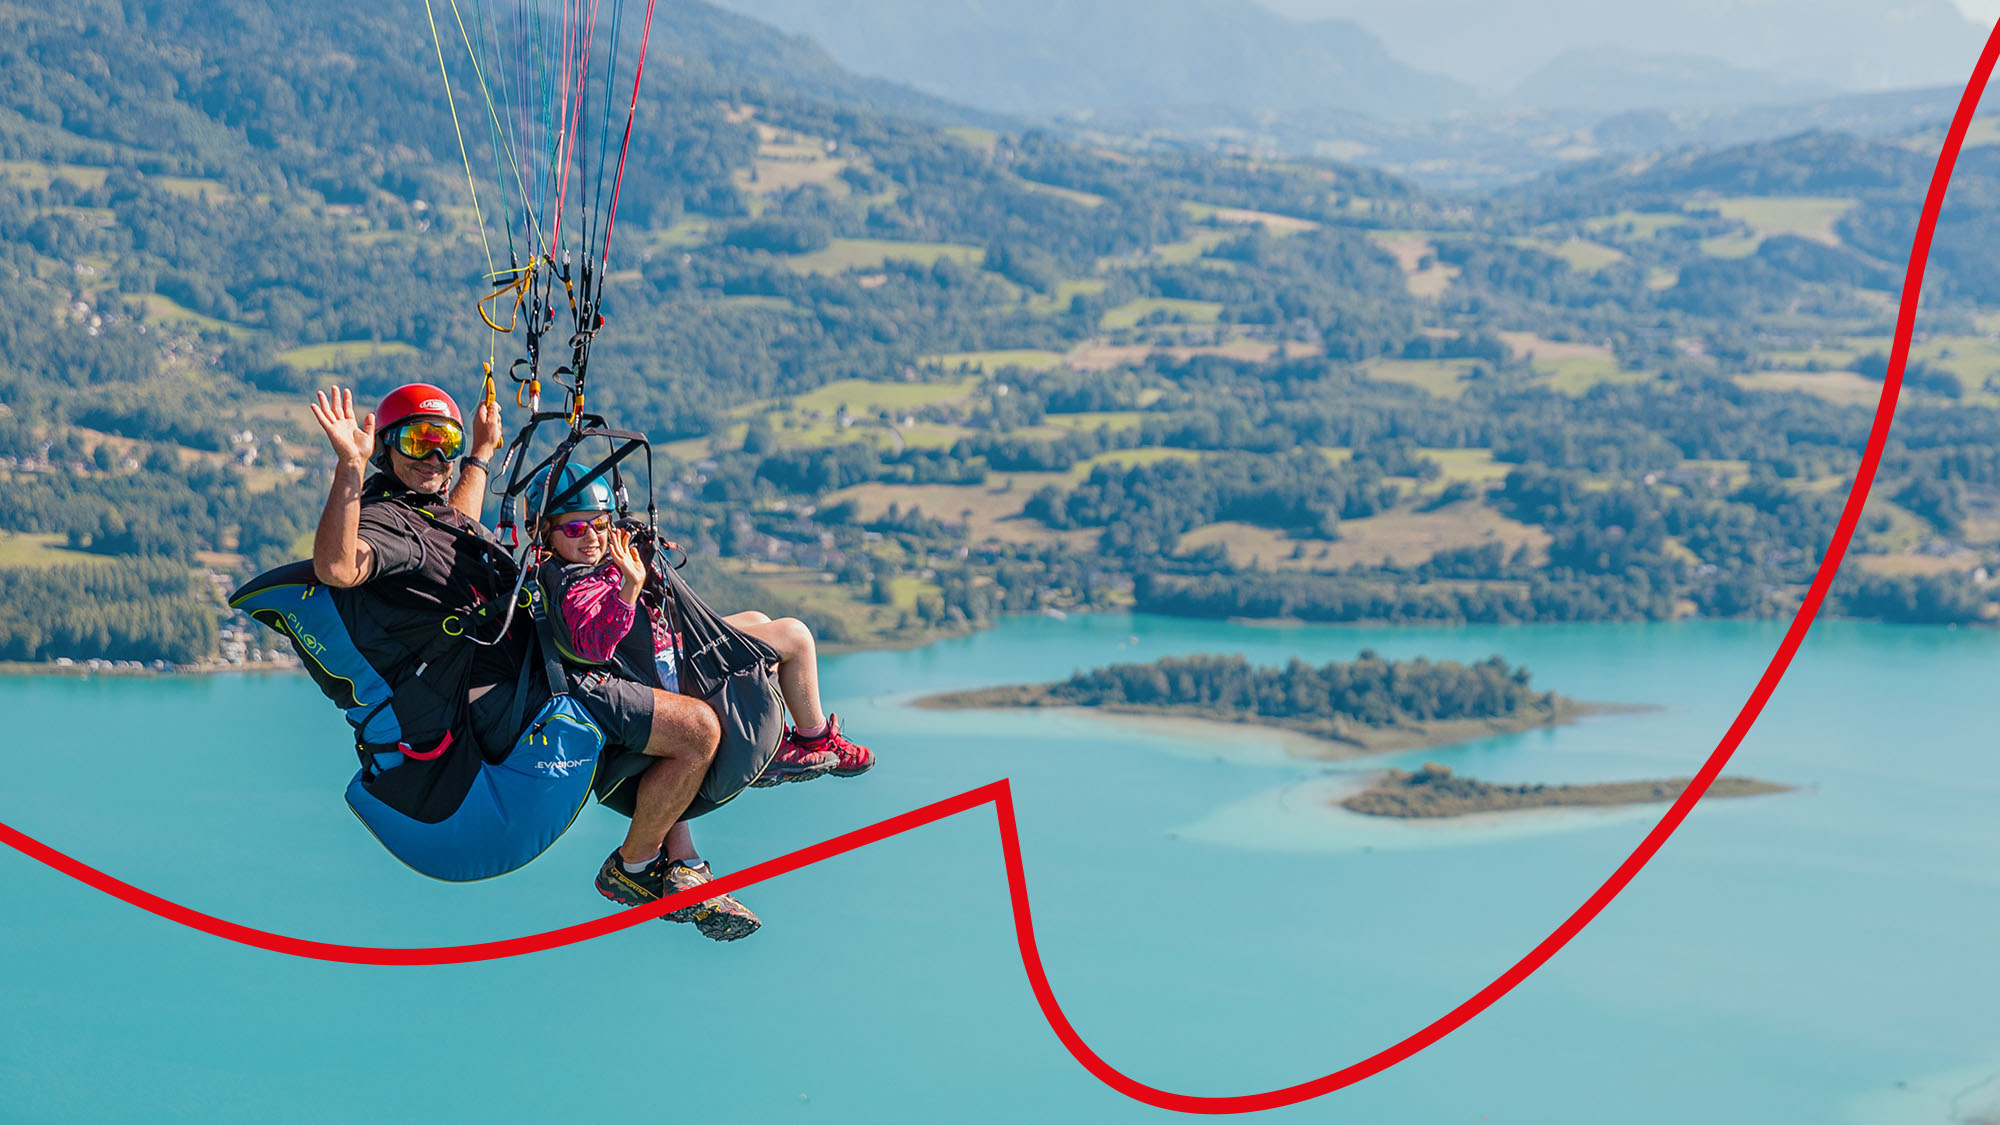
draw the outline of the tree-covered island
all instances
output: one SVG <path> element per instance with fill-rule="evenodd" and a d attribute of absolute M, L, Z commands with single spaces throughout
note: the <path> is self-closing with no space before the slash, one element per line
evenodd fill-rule
<path fill-rule="evenodd" d="M 1585 714 L 1644 710 L 1642 706 L 1580 702 L 1533 688 L 1530 672 L 1496 655 L 1474 663 L 1389 660 L 1365 649 L 1354 660 L 1315 667 L 1295 658 L 1282 667 L 1257 667 L 1241 656 L 1199 655 L 1079 671 L 1063 682 L 1004 686 L 935 695 L 917 701 L 918 706 L 945 709 L 1037 707 L 1087 707 L 1110 713 L 1252 724 L 1304 733 L 1318 740 L 1313 756 L 1333 759 L 1447 745 L 1486 736 L 1570 722 Z M 1672 800 L 1687 785 L 1687 779 L 1647 780 L 1584 785 L 1496 784 L 1454 775 L 1449 767 L 1428 762 L 1417 771 L 1388 770 L 1367 789 L 1333 803 L 1354 813 L 1403 818 L 1444 818 L 1477 813 L 1560 807 L 1602 807 Z M 1745 796 L 1786 791 L 1789 787 L 1752 779 L 1723 777 L 1710 786 L 1708 797 Z"/>
<path fill-rule="evenodd" d="M 1483 736 L 1567 722 L 1594 711 L 1621 709 L 1575 701 L 1532 688 L 1530 672 L 1496 656 L 1474 663 L 1388 660 L 1366 649 L 1354 660 L 1315 667 L 1295 658 L 1283 667 L 1256 667 L 1240 656 L 1200 655 L 1085 670 L 1057 683 L 1003 686 L 927 697 L 919 705 L 940 708 L 1084 706 L 1109 712 L 1248 723 L 1302 732 L 1324 741 L 1326 758 L 1449 744 Z"/>
<path fill-rule="evenodd" d="M 1410 819 L 1455 817 L 1475 813 L 1563 807 L 1606 807 L 1674 800 L 1689 782 L 1687 778 L 1569 785 L 1551 785 L 1535 783 L 1497 784 L 1455 775 L 1449 767 L 1428 762 L 1417 771 L 1388 770 L 1371 788 L 1335 802 L 1344 809 L 1368 815 Z M 1718 777 L 1704 798 L 1750 796 L 1788 791 L 1791 787 L 1742 777 Z"/>

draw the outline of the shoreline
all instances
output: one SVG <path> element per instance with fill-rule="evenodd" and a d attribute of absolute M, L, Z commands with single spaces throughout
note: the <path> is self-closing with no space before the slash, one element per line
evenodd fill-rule
<path fill-rule="evenodd" d="M 1069 710 L 1161 734 L 1223 736 L 1247 727 L 1280 736 L 1286 754 L 1320 761 L 1340 761 L 1376 755 L 1444 747 L 1488 737 L 1568 725 L 1592 715 L 1638 713 L 1659 710 L 1655 705 L 1587 702 L 1557 698 L 1555 705 L 1499 718 L 1416 721 L 1391 727 L 1371 727 L 1349 722 L 1318 720 L 1293 722 L 1266 716 L 1220 714 L 1190 706 L 1084 705 L 1055 702 L 1035 693 L 1047 685 L 1017 685 L 934 694 L 912 700 L 909 706 L 927 710 Z"/>
<path fill-rule="evenodd" d="M 1371 815 L 1344 807 L 1343 801 L 1373 790 L 1389 770 L 1335 768 L 1270 787 L 1206 812 L 1169 833 L 1175 838 L 1200 843 L 1262 851 L 1301 853 L 1359 853 L 1482 846 L 1491 843 L 1655 821 L 1679 793 L 1622 804 L 1563 804 L 1518 808 L 1465 810 L 1462 815 L 1408 817 Z M 1694 815 L 1714 815 L 1717 808 L 1747 811 L 1758 801 L 1710 802 L 1713 790 L 1699 804 Z M 1811 785 L 1785 787 L 1795 795 L 1813 790 Z"/>
<path fill-rule="evenodd" d="M 86 667 L 82 661 L 63 666 L 52 661 L 0 661 L 0 675 L 46 675 L 86 677 L 92 675 L 150 676 L 198 676 L 233 672 L 298 670 L 302 666 L 294 657 L 287 661 L 269 661 L 234 664 L 221 662 L 136 668 Z M 1139 611 L 1125 607 L 1100 610 L 1070 609 L 1065 615 L 1094 616 L 1123 612 L 1178 621 L 1212 622 L 1253 627 L 1279 627 L 1440 630 L 1487 623 L 1404 622 L 1369 619 L 1326 621 L 1287 617 L 1212 617 Z M 989 630 L 998 620 L 981 627 L 931 631 L 925 634 L 864 642 L 844 641 L 819 643 L 818 652 L 829 655 L 908 650 L 942 641 L 965 638 Z M 1935 625 L 1897 622 L 1825 614 L 1822 621 L 1880 625 L 1927 630 L 1952 631 L 1962 628 L 2000 631 L 2000 621 Z M 1500 628 L 1648 623 L 1606 620 L 1602 621 L 1518 622 L 1492 626 Z M 1649 705 L 1587 703 L 1590 713 L 1651 710 Z M 1727 621 L 1744 622 L 1759 620 L 1751 617 L 1725 618 L 1690 617 L 1650 624 Z M 1047 616 L 1046 611 L 1032 610 L 1002 615 L 1006 618 Z M 916 705 L 932 707 L 925 699 Z"/>
<path fill-rule="evenodd" d="M 93 668 L 87 661 L 63 665 L 52 662 L 0 662 L 0 676 L 44 677 L 86 679 L 97 677 L 144 678 L 199 677 L 233 673 L 256 673 L 261 674 L 303 671 L 303 664 L 295 659 L 287 661 L 263 661 L 238 664 L 220 662 L 186 665 L 119 667 L 107 661 Z"/>
<path fill-rule="evenodd" d="M 1451 768 L 1429 762 L 1417 771 L 1388 770 L 1376 776 L 1368 787 L 1326 804 L 1360 816 L 1427 821 L 1449 820 L 1476 815 L 1507 815 L 1564 810 L 1610 809 L 1674 801 L 1693 779 L 1689 778 L 1558 784 L 1527 783 L 1497 784 L 1454 774 Z M 1734 798 L 1794 792 L 1798 787 L 1737 776 L 1715 778 L 1701 799 Z"/>

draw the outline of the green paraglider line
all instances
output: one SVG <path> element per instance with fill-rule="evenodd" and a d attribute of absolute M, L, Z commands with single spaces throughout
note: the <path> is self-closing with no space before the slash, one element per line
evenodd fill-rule
<path fill-rule="evenodd" d="M 1344 1088 L 1405 1061 L 1455 1031 L 1527 979 L 1588 925 L 1639 873 L 1685 820 L 1751 730 L 1813 624 L 1847 549 L 1877 472 L 1895 411 L 1914 330 L 1923 277 L 1942 204 L 1965 137 L 2000 52 L 2000 25 L 1995 26 L 1973 72 L 1944 143 L 1927 195 L 1908 264 L 1890 364 L 1862 460 L 1831 541 L 1805 598 L 1753 692 L 1699 772 L 1635 849 L 1584 903 L 1514 965 L 1454 1009 L 1378 1053 L 1322 1077 L 1284 1088 L 1236 1096 L 1193 1096 L 1162 1090 L 1131 1079 L 1093 1052 L 1060 1009 L 1036 946 L 1010 785 L 1001 780 L 718 878 L 706 885 L 616 915 L 520 938 L 448 947 L 394 948 L 331 944 L 269 933 L 195 911 L 119 881 L 0 822 L 0 840 L 34 859 L 141 909 L 220 938 L 296 957 L 352 964 L 410 966 L 457 964 L 516 956 L 573 944 L 642 923 L 706 897 L 727 893 L 990 803 L 996 813 L 1018 943 L 1031 987 L 1052 1029 L 1076 1060 L 1110 1088 L 1146 1104 L 1175 1111 L 1212 1114 L 1251 1112 L 1289 1106 Z"/>

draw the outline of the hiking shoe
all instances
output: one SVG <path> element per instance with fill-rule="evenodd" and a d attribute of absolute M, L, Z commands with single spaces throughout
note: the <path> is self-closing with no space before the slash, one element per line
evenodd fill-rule
<path fill-rule="evenodd" d="M 664 915 L 667 920 L 677 922 L 692 922 L 703 936 L 715 941 L 734 941 L 754 933 L 761 925 L 761 919 L 732 896 L 724 894 Z M 668 894 L 696 887 L 709 882 L 712 876 L 707 862 L 692 865 L 675 859 L 668 864 L 665 873 Z"/>
<path fill-rule="evenodd" d="M 635 873 L 625 870 L 620 851 L 615 849 L 600 868 L 596 881 L 596 889 L 604 897 L 620 905 L 630 907 L 643 905 L 657 900 L 669 893 L 666 876 L 667 861 L 663 854 L 642 871 Z"/>
<path fill-rule="evenodd" d="M 619 905 L 633 907 L 657 901 L 669 895 L 707 882 L 711 877 L 706 863 L 694 866 L 660 856 L 642 872 L 635 873 L 624 870 L 619 850 L 614 850 L 597 873 L 596 888 L 600 894 Z M 684 923 L 692 921 L 703 935 L 714 940 L 729 941 L 747 936 L 761 926 L 759 918 L 731 896 L 723 895 L 662 915 L 664 920 Z"/>
<path fill-rule="evenodd" d="M 837 755 L 822 747 L 806 747 L 795 740 L 789 727 L 773 757 L 758 777 L 750 782 L 750 787 L 769 787 L 789 782 L 813 780 L 834 770 L 840 764 Z"/>
<path fill-rule="evenodd" d="M 788 728 L 783 745 L 797 746 L 803 753 L 823 752 L 832 754 L 837 761 L 828 772 L 837 777 L 851 777 L 867 772 L 875 763 L 875 756 L 869 748 L 852 742 L 842 735 L 837 716 L 829 713 L 825 729 L 819 737 L 811 740 L 801 740 L 795 731 Z"/>

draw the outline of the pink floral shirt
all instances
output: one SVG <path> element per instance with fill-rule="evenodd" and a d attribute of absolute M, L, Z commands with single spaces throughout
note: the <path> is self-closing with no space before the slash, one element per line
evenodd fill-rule
<path fill-rule="evenodd" d="M 625 602 L 619 595 L 621 577 L 615 566 L 607 561 L 592 572 L 570 583 L 564 595 L 560 609 L 570 637 L 571 647 L 577 657 L 590 662 L 601 662 L 609 659 L 618 644 L 632 628 L 638 607 Z M 674 639 L 661 615 L 648 610 L 655 653 L 671 650 Z"/>

